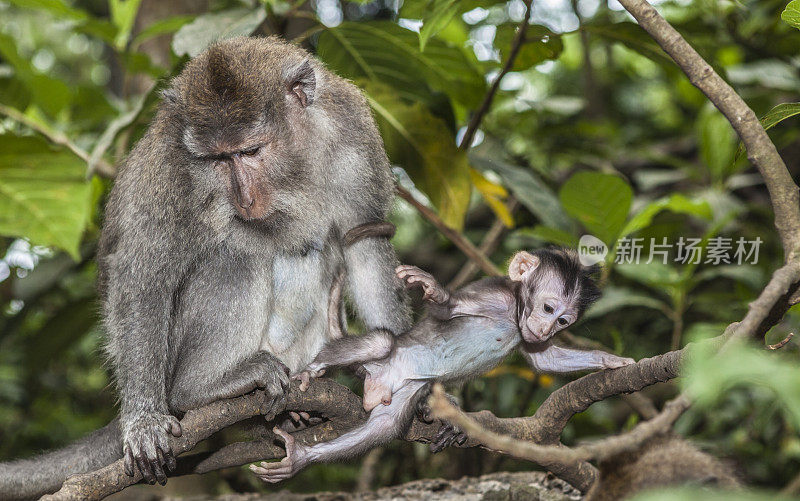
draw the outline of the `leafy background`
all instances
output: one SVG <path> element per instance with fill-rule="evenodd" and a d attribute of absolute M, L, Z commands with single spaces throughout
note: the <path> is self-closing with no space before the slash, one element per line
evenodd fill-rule
<path fill-rule="evenodd" d="M 366 92 L 400 184 L 476 245 L 493 232 L 502 235 L 489 257 L 502 268 L 513 251 L 553 243 L 573 245 L 588 232 L 611 247 L 603 273 L 605 296 L 571 332 L 628 356 L 647 357 L 717 333 L 740 316 L 782 259 L 765 190 L 728 124 L 614 0 L 536 0 L 525 42 L 471 145 L 459 146 L 467 124 L 505 62 L 526 5 L 520 0 L 373 0 L 217 0 L 162 2 L 149 0 L 0 0 L 0 288 L 0 459 L 11 459 L 62 445 L 106 423 L 114 415 L 115 399 L 101 351 L 94 258 L 104 199 L 112 182 L 104 174 L 124 157 L 152 119 L 159 87 L 213 40 L 238 35 L 277 33 L 305 46 L 334 71 L 354 81 Z M 681 381 L 646 390 L 658 404 L 686 386 L 699 403 L 677 423 L 678 430 L 734 466 L 749 486 L 774 490 L 789 483 L 800 467 L 800 388 L 797 344 L 791 343 L 778 354 L 740 346 L 719 366 L 696 360 Z M 759 114 L 793 175 L 800 169 L 799 100 L 800 1 L 681 0 L 658 2 L 658 8 Z M 375 487 L 427 476 L 457 477 L 532 466 L 478 450 L 451 450 L 432 457 L 421 444 L 396 443 L 371 454 L 372 468 L 359 461 L 312 467 L 286 486 L 297 491 Z M 615 246 L 623 236 L 676 243 L 681 237 L 708 240 L 717 236 L 763 240 L 757 265 L 685 265 L 677 263 L 614 264 Z M 466 410 L 490 409 L 503 417 L 530 414 L 548 393 L 568 380 L 535 374 L 514 357 L 507 364 L 458 390 Z M 398 198 L 392 218 L 399 228 L 394 242 L 402 261 L 423 266 L 445 283 L 465 264 L 465 257 L 409 205 Z M 608 400 L 577 416 L 564 433 L 566 443 L 628 429 L 640 418 L 620 400 Z M 264 490 L 242 468 L 168 484 L 171 493 Z M 771 344 L 797 329 L 800 317 L 794 311 L 766 337 Z M 690 499 L 691 493 L 665 494 L 657 499 Z"/>

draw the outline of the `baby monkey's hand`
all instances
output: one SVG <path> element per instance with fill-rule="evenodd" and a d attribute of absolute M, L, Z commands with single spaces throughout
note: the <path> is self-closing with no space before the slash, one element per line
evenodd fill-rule
<path fill-rule="evenodd" d="M 420 287 L 423 289 L 423 300 L 428 300 L 440 304 L 446 303 L 449 299 L 449 294 L 436 280 L 432 275 L 415 266 L 409 265 L 400 265 L 395 269 L 396 274 L 405 284 L 407 288 Z"/>

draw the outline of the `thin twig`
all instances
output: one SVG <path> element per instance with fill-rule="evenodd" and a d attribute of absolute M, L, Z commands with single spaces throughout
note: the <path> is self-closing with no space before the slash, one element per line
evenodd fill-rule
<path fill-rule="evenodd" d="M 794 337 L 794 333 L 790 332 L 783 340 L 775 344 L 767 345 L 768 350 L 777 350 L 782 348 Z"/>
<path fill-rule="evenodd" d="M 533 0 L 524 0 L 526 11 L 523 19 L 518 26 L 516 35 L 512 43 L 510 52 L 505 64 L 495 79 L 477 111 L 472 116 L 459 146 L 460 149 L 467 150 L 471 146 L 475 134 L 486 113 L 487 113 L 498 90 L 502 79 L 512 68 L 520 51 L 522 46 L 525 42 L 525 38 L 532 12 L 531 4 Z"/>
<path fill-rule="evenodd" d="M 432 210 L 420 202 L 416 200 L 412 194 L 397 184 L 396 189 L 399 195 L 419 211 L 421 215 L 437 228 L 440 232 L 453 242 L 467 257 L 473 261 L 487 274 L 491 276 L 502 276 L 503 274 L 479 249 L 462 234 L 456 230 L 450 227 Z"/>
<path fill-rule="evenodd" d="M 91 155 L 69 139 L 65 134 L 51 129 L 31 119 L 19 111 L 11 107 L 0 104 L 0 114 L 1 114 L 29 128 L 43 136 L 50 142 L 56 145 L 65 147 L 88 164 Z M 100 175 L 106 177 L 113 177 L 116 171 L 112 165 L 102 159 L 98 159 L 95 170 Z"/>

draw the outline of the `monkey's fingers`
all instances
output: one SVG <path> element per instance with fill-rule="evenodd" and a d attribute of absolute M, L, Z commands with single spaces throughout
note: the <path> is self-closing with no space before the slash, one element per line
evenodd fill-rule
<path fill-rule="evenodd" d="M 125 444 L 123 449 L 124 461 L 124 471 L 127 476 L 134 476 L 134 466 L 135 462 L 133 454 L 129 445 Z"/>
<path fill-rule="evenodd" d="M 270 483 L 276 483 L 292 477 L 294 475 L 292 462 L 288 458 L 284 458 L 279 462 L 275 462 L 269 463 L 265 462 L 261 462 L 259 466 L 255 465 L 250 465 L 249 469 L 263 481 Z"/>
<path fill-rule="evenodd" d="M 301 382 L 299 386 L 300 391 L 305 392 L 308 388 L 310 384 L 310 375 L 308 371 L 304 371 L 299 374 L 293 377 Z"/>

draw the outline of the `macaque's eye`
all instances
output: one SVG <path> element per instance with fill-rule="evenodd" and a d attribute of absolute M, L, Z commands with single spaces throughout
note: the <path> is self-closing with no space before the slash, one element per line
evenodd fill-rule
<path fill-rule="evenodd" d="M 559 325 L 564 326 L 566 326 L 568 323 L 567 319 L 563 318 L 565 317 L 559 317 L 558 320 Z"/>
<path fill-rule="evenodd" d="M 257 154 L 260 150 L 262 146 L 255 146 L 255 147 L 242 151 L 241 154 L 245 156 L 253 156 Z"/>
<path fill-rule="evenodd" d="M 543 307 L 544 311 L 549 314 L 552 314 L 554 310 L 553 309 L 550 305 L 546 304 Z"/>

